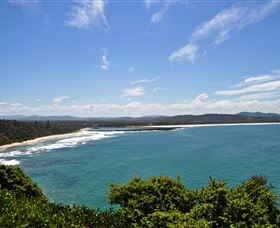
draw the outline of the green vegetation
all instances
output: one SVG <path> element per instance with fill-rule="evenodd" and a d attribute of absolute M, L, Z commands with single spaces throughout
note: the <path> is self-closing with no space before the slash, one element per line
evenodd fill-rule
<path fill-rule="evenodd" d="M 0 145 L 9 144 L 15 142 L 19 142 L 40 137 L 49 135 L 67 133 L 87 127 L 124 127 L 135 126 L 154 125 L 152 126 L 163 125 L 198 124 L 212 124 L 235 123 L 257 123 L 276 122 L 280 122 L 280 115 L 275 114 L 247 113 L 243 113 L 235 115 L 227 114 L 215 114 L 193 115 L 165 116 L 156 116 L 138 117 L 134 118 L 130 117 L 112 118 L 91 118 L 65 117 L 33 117 L 35 119 L 40 119 L 37 121 L 31 121 L 32 117 L 26 119 L 29 121 L 0 120 Z M 63 118 L 68 119 L 73 119 L 71 120 L 63 120 Z"/>
<path fill-rule="evenodd" d="M 114 210 L 101 211 L 79 206 L 66 206 L 48 201 L 36 184 L 31 181 L 19 168 L 0 165 L 0 182 L 1 186 L 0 191 L 0 227 L 280 227 L 280 211 L 277 205 L 277 199 L 275 194 L 271 190 L 265 178 L 261 177 L 254 177 L 233 188 L 228 188 L 224 180 L 218 181 L 210 179 L 209 183 L 206 187 L 196 190 L 187 190 L 179 179 L 175 180 L 165 176 L 155 177 L 145 180 L 138 177 L 133 178 L 128 184 L 120 185 L 111 185 L 109 199 L 111 203 L 120 205 L 120 209 Z"/>
<path fill-rule="evenodd" d="M 66 133 L 81 129 L 85 125 L 82 123 L 77 124 L 68 122 L 48 122 L 50 121 L 42 122 L 24 122 L 5 120 L 0 120 L 0 145 L 11 144 L 9 143 L 19 142 L 32 139 L 39 137 L 51 135 L 55 134 L 59 134 Z"/>
<path fill-rule="evenodd" d="M 137 227 L 221 227 L 280 227 L 280 215 L 277 203 L 276 195 L 268 187 L 266 179 L 262 177 L 253 177 L 247 181 L 236 187 L 230 189 L 226 187 L 226 181 L 222 180 L 218 181 L 210 179 L 208 186 L 198 190 L 187 190 L 179 180 L 173 180 L 168 177 L 156 177 L 146 180 L 136 177 L 131 180 L 128 184 L 122 185 L 112 185 L 109 197 L 112 203 L 121 205 L 120 214 L 125 218 L 127 223 Z"/>
<path fill-rule="evenodd" d="M 46 198 L 36 184 L 33 182 L 17 167 L 0 165 L 0 214 L 0 227 L 125 227 L 119 214 L 119 212 L 110 210 L 106 211 L 101 211 L 79 206 L 67 206 L 50 202 Z"/>

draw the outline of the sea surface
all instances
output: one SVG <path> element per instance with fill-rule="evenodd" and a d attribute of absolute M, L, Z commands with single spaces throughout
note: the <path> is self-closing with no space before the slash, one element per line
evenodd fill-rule
<path fill-rule="evenodd" d="M 233 126 L 210 126 L 181 128 L 171 131 L 154 131 L 134 132 L 114 131 L 114 129 L 88 130 L 76 137 L 52 140 L 34 145 L 27 145 L 11 149 L 5 153 L 0 154 L 1 162 L 19 163 L 20 167 L 41 187 L 46 195 L 53 201 L 68 204 L 77 204 L 104 209 L 112 206 L 106 201 L 110 183 L 126 183 L 135 175 L 145 178 L 157 175 L 167 175 L 173 177 L 180 176 L 186 187 L 191 189 L 198 188 L 207 184 L 210 177 L 220 179 L 227 179 L 230 187 L 238 184 L 253 175 L 265 175 L 279 197 L 280 195 L 280 125 L 252 125 L 248 126 L 237 125 Z"/>

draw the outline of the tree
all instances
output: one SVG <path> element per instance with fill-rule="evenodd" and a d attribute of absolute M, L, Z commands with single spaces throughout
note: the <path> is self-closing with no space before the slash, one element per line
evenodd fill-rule
<path fill-rule="evenodd" d="M 137 226 L 152 227 L 171 227 L 175 226 L 184 227 L 228 227 L 232 226 L 237 227 L 280 227 L 280 214 L 275 193 L 272 192 L 265 178 L 256 176 L 233 188 L 228 188 L 225 180 L 218 181 L 210 178 L 208 186 L 197 190 L 186 190 L 179 179 L 174 180 L 167 177 L 160 176 L 144 180 L 138 177 L 131 180 L 128 184 L 120 185 L 111 185 L 111 190 L 109 194 L 109 199 L 112 204 L 119 204 L 121 207 L 120 211 L 127 223 Z"/>

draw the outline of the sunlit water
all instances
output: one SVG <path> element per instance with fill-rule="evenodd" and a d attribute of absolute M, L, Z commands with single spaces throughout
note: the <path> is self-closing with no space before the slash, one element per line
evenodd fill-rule
<path fill-rule="evenodd" d="M 7 153 L 0 154 L 0 159 L 7 161 L 20 162 L 20 166 L 33 180 L 37 182 L 44 192 L 51 200 L 68 204 L 83 204 L 90 207 L 109 208 L 106 196 L 110 183 L 126 183 L 131 177 L 138 175 L 144 178 L 157 175 L 167 175 L 172 177 L 181 176 L 181 180 L 186 184 L 187 188 L 197 188 L 207 184 L 209 177 L 220 178 L 225 178 L 231 186 L 237 184 L 253 175 L 265 175 L 274 187 L 274 191 L 280 196 L 280 125 L 259 125 L 257 126 L 220 126 L 184 128 L 173 131 L 127 132 L 115 132 L 109 129 L 105 132 L 86 131 L 77 137 L 50 141 L 38 144 L 15 148 Z"/>

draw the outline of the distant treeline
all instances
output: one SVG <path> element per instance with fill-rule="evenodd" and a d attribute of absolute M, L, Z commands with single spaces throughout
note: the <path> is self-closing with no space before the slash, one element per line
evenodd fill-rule
<path fill-rule="evenodd" d="M 67 133 L 87 127 L 125 127 L 132 126 L 155 125 L 153 126 L 162 125 L 198 124 L 212 124 L 235 123 L 259 123 L 280 122 L 280 115 L 272 116 L 256 116 L 221 114 L 206 114 L 204 115 L 193 115 L 163 116 L 157 116 L 133 118 L 132 117 L 110 118 L 98 118 L 80 119 L 69 121 L 64 121 L 60 120 L 58 121 L 53 120 L 47 121 L 30 121 L 0 120 L 0 145 L 23 141 L 49 135 L 56 134 Z"/>
<path fill-rule="evenodd" d="M 243 115 L 221 114 L 205 114 L 203 115 L 187 115 L 169 116 L 143 117 L 136 118 L 128 117 L 116 118 L 108 119 L 92 120 L 92 122 L 100 126 L 129 126 L 133 125 L 137 126 L 142 125 L 169 125 L 192 124 L 212 124 L 235 123 L 253 123 L 280 122 L 280 116 L 249 116 Z"/>
<path fill-rule="evenodd" d="M 82 123 L 68 122 L 52 122 L 48 121 L 44 122 L 24 122 L 5 120 L 0 120 L 0 145 L 11 144 L 9 143 L 19 142 L 32 139 L 39 137 L 70 132 L 81 129 L 84 125 Z"/>

